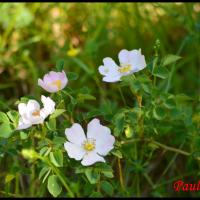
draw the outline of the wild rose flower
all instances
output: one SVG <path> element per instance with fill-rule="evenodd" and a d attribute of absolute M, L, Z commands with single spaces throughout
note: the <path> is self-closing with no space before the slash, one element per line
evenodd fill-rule
<path fill-rule="evenodd" d="M 80 124 L 76 123 L 75 123 L 70 127 L 72 128 L 67 128 L 65 131 L 66 136 L 68 140 L 64 145 L 65 149 L 67 152 L 70 158 L 74 158 L 76 160 L 82 160 L 81 163 L 84 166 L 88 166 L 93 164 L 97 162 L 105 162 L 105 159 L 102 157 L 107 155 L 114 147 L 115 138 L 111 134 L 111 132 L 109 128 L 105 126 L 101 125 L 99 120 L 95 118 L 91 121 L 89 123 L 87 127 L 87 137 L 85 134 Z"/>
<path fill-rule="evenodd" d="M 104 65 L 99 66 L 99 71 L 104 77 L 103 76 L 103 81 L 108 82 L 116 82 L 121 80 L 119 79 L 123 76 L 129 75 L 139 71 L 145 68 L 146 66 L 145 58 L 144 55 L 141 54 L 141 50 L 142 49 L 129 51 L 124 49 L 119 52 L 118 56 L 120 64 L 120 66 L 119 66 L 115 63 L 113 59 L 108 57 L 103 59 L 103 63 Z"/>
<path fill-rule="evenodd" d="M 44 76 L 43 81 L 42 79 L 38 79 L 38 85 L 40 86 L 47 91 L 51 93 L 53 93 L 57 92 L 61 90 L 67 85 L 68 81 L 67 77 L 64 71 L 60 72 L 58 72 L 50 71 L 49 73 Z"/>
<path fill-rule="evenodd" d="M 31 126 L 35 124 L 42 124 L 47 117 L 55 111 L 55 103 L 50 97 L 46 97 L 42 95 L 41 97 L 41 101 L 42 101 L 44 107 L 41 110 L 40 108 L 40 104 L 35 100 L 29 100 L 27 104 L 23 103 L 20 103 L 18 106 L 18 110 L 20 115 L 19 122 L 17 129 L 18 130 L 29 128 Z"/>

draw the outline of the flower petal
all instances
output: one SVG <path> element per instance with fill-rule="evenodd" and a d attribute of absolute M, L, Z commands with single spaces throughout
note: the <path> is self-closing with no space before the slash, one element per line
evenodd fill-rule
<path fill-rule="evenodd" d="M 65 150 L 67 151 L 68 155 L 70 158 L 74 158 L 76 160 L 81 160 L 83 157 L 85 153 L 84 149 L 79 146 L 76 145 L 69 142 L 65 142 L 64 145 Z"/>
<path fill-rule="evenodd" d="M 32 124 L 30 123 L 24 123 L 23 119 L 20 117 L 19 119 L 18 128 L 17 126 L 16 130 L 20 130 L 29 128 Z"/>
<path fill-rule="evenodd" d="M 29 100 L 27 106 L 27 112 L 33 112 L 39 110 L 40 110 L 40 104 L 35 100 Z"/>
<path fill-rule="evenodd" d="M 81 163 L 83 166 L 88 166 L 93 164 L 97 162 L 105 162 L 105 159 L 97 154 L 97 153 L 93 151 L 94 152 L 90 152 L 84 155 L 83 160 L 82 159 Z"/>
<path fill-rule="evenodd" d="M 43 94 L 41 97 L 42 104 L 43 102 L 44 108 L 42 110 L 46 115 L 47 117 L 50 113 L 51 115 L 55 110 L 55 102 L 49 97 L 45 97 Z"/>
<path fill-rule="evenodd" d="M 114 76 L 118 74 L 118 67 L 117 65 L 112 58 L 107 57 L 103 59 L 103 61 L 104 65 L 99 66 L 99 68 L 98 69 L 100 74 L 105 75 L 112 75 Z"/>
<path fill-rule="evenodd" d="M 136 72 L 141 70 L 145 68 L 146 67 L 146 63 L 144 55 L 141 54 L 141 49 L 137 50 L 134 50 L 130 51 L 129 58 L 130 56 L 130 62 L 133 67 L 133 72 Z"/>
<path fill-rule="evenodd" d="M 124 64 L 129 64 L 129 51 L 125 49 L 124 49 L 120 51 L 118 55 L 119 61 L 121 65 Z"/>
<path fill-rule="evenodd" d="M 91 121 L 89 123 L 87 127 L 87 138 L 91 138 L 96 140 L 96 142 L 95 151 L 96 151 L 101 155 L 107 155 L 111 149 L 112 150 L 114 148 L 114 144 L 115 140 L 114 136 L 111 135 L 111 132 L 109 128 L 105 126 L 101 125 L 99 120 L 95 118 Z"/>
<path fill-rule="evenodd" d="M 62 89 L 67 85 L 68 81 L 65 71 L 64 70 L 61 72 L 59 72 L 59 78 L 61 81 L 61 89 Z"/>
<path fill-rule="evenodd" d="M 18 104 L 18 110 L 20 115 L 24 115 L 27 111 L 27 107 L 25 103 L 22 103 Z"/>
<path fill-rule="evenodd" d="M 120 79 L 122 75 L 118 74 L 120 75 L 114 76 L 107 76 L 103 77 L 103 81 L 106 82 L 112 82 L 110 83 L 121 81 Z"/>
<path fill-rule="evenodd" d="M 85 133 L 84 132 L 80 124 L 76 123 L 75 123 L 70 127 L 72 128 L 69 128 L 65 129 L 65 134 L 68 140 L 74 144 L 81 146 L 82 144 L 86 139 Z"/>

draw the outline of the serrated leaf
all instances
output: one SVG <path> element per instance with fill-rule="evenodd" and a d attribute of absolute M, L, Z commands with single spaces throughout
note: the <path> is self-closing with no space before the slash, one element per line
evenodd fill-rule
<path fill-rule="evenodd" d="M 62 189 L 61 185 L 60 185 L 58 177 L 55 175 L 51 175 L 50 177 L 49 175 L 47 187 L 49 192 L 55 197 L 56 197 L 61 193 Z"/>
<path fill-rule="evenodd" d="M 166 56 L 163 60 L 163 66 L 165 66 L 173 63 L 180 59 L 181 59 L 181 57 L 176 55 L 174 55 L 170 54 Z"/>

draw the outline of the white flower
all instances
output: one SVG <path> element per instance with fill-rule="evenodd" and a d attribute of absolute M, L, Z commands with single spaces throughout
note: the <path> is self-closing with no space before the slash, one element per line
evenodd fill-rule
<path fill-rule="evenodd" d="M 85 134 L 80 124 L 76 123 L 75 123 L 70 127 L 72 128 L 67 128 L 65 131 L 66 136 L 69 141 L 70 142 L 65 142 L 64 146 L 70 158 L 74 158 L 76 160 L 82 160 L 81 163 L 82 165 L 87 166 L 91 165 L 97 162 L 105 162 L 104 158 L 101 156 L 106 156 L 114 147 L 115 138 L 111 134 L 111 132 L 109 128 L 105 126 L 101 125 L 99 120 L 95 118 L 91 121 L 89 123 L 87 127 L 87 136 L 85 136 Z"/>
<path fill-rule="evenodd" d="M 35 124 L 42 124 L 47 117 L 55 111 L 55 103 L 50 97 L 46 97 L 42 95 L 41 98 L 41 100 L 44 106 L 41 110 L 40 107 L 39 103 L 35 100 L 29 100 L 27 104 L 23 103 L 18 104 L 18 108 L 20 116 L 18 125 L 17 130 L 25 129 Z"/>
<path fill-rule="evenodd" d="M 104 77 L 103 76 L 103 81 L 108 82 L 116 82 L 121 80 L 119 79 L 123 76 L 125 76 L 139 71 L 145 68 L 146 66 L 145 58 L 144 55 L 141 54 L 141 50 L 142 49 L 129 51 L 124 49 L 119 52 L 118 56 L 120 64 L 120 66 L 117 65 L 113 60 L 113 59 L 108 57 L 103 59 L 103 63 L 104 65 L 99 66 L 99 71 Z"/>

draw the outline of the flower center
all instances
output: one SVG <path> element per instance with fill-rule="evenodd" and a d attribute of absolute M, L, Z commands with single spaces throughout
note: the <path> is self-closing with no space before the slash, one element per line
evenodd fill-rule
<path fill-rule="evenodd" d="M 87 139 L 83 144 L 83 148 L 87 151 L 91 151 L 95 149 L 95 140 L 93 139 Z"/>
<path fill-rule="evenodd" d="M 38 111 L 35 111 L 31 114 L 34 116 L 40 116 L 40 110 L 36 110 Z"/>
<path fill-rule="evenodd" d="M 53 81 L 51 84 L 56 86 L 60 91 L 61 87 L 61 80 L 55 80 L 57 81 Z"/>
<path fill-rule="evenodd" d="M 121 73 L 125 73 L 130 71 L 131 69 L 131 65 L 129 64 L 122 66 L 117 70 Z"/>

